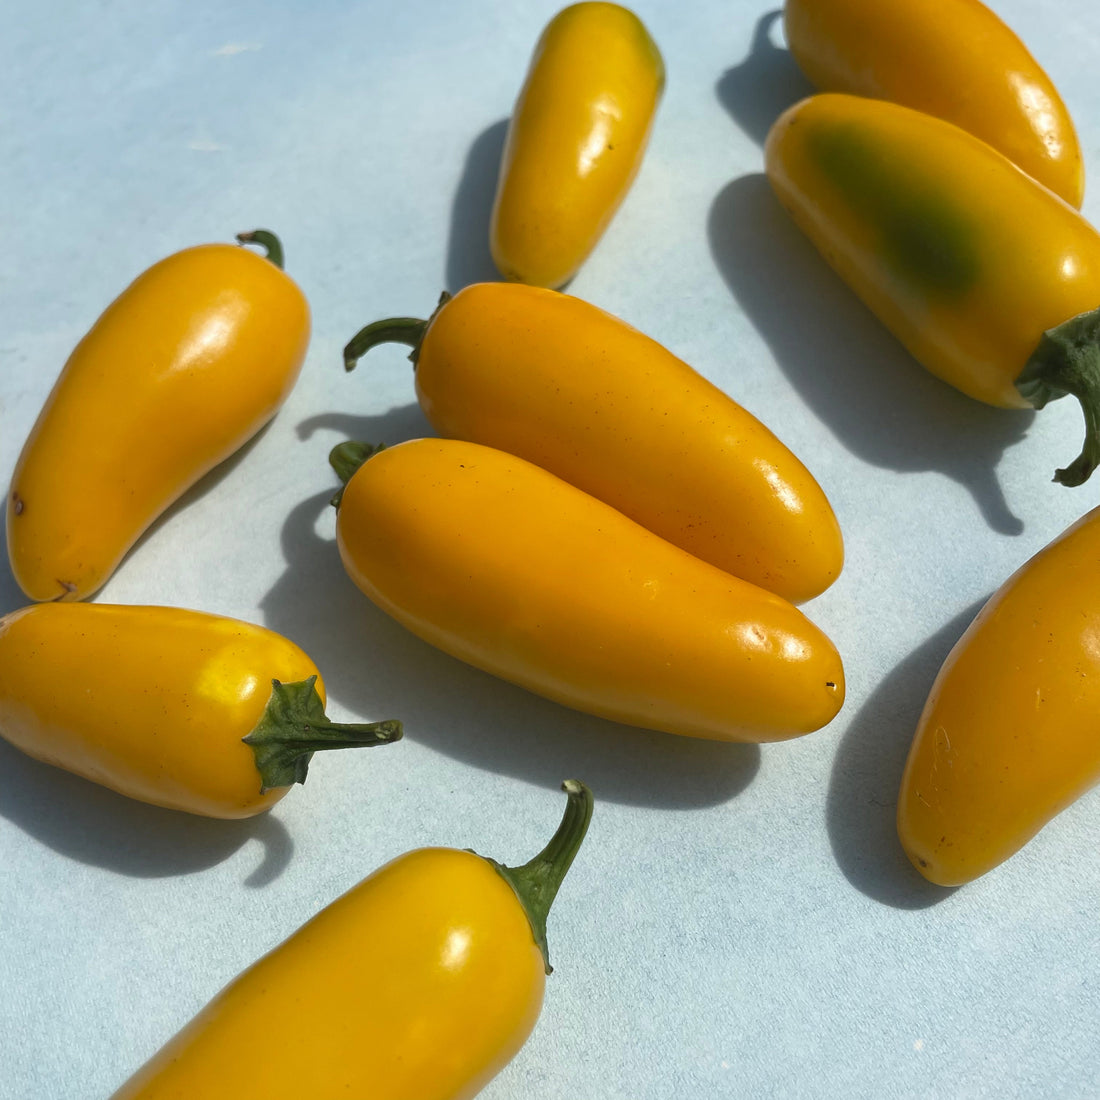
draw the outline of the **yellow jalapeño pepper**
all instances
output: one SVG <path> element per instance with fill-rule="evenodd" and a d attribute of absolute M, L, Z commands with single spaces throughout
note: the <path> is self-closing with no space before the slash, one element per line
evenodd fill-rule
<path fill-rule="evenodd" d="M 559 287 L 570 279 L 596 245 L 628 191 L 639 168 L 664 84 L 665 70 L 659 50 L 636 14 L 621 6 L 605 2 L 580 2 L 564 9 L 553 18 L 539 39 L 508 130 L 490 227 L 490 247 L 495 262 L 504 278 L 546 287 Z"/>
<path fill-rule="evenodd" d="M 830 264 L 925 367 L 966 394 L 994 406 L 1041 408 L 1050 400 L 1072 393 L 1082 405 L 1086 429 L 1083 453 L 1054 477 L 1064 485 L 1078 485 L 1087 479 L 1100 460 L 1100 235 L 1081 215 L 983 141 L 940 119 L 885 101 L 825 93 L 797 103 L 778 119 L 766 141 L 766 171 L 778 198 Z"/>
<path fill-rule="evenodd" d="M 1083 159 L 1070 115 L 1052 82 L 1013 31 L 992 11 L 978 0 L 785 0 L 786 40 L 800 68 L 819 89 L 889 100 L 952 122 L 988 143 L 1076 208 L 1081 206 L 1084 182 Z"/>
<path fill-rule="evenodd" d="M 1100 781 L 1100 742 L 1095 729 L 1100 706 L 1100 571 L 1100 510 L 1096 508 L 1021 567 L 993 595 L 950 653 L 936 678 L 919 721 L 902 780 L 897 812 L 898 834 L 911 861 L 931 882 L 951 886 L 963 884 L 991 870 L 1019 850 L 1049 821 Z"/>
<path fill-rule="evenodd" d="M 780 597 L 729 575 L 670 544 L 605 504 L 529 462 L 488 447 L 456 440 L 420 439 L 372 452 L 366 445 L 340 444 L 331 459 L 346 485 L 338 501 L 337 544 L 347 573 L 366 595 L 415 634 L 453 656 L 567 706 L 630 725 L 724 741 L 778 741 L 808 733 L 831 721 L 844 697 L 843 669 L 835 647 L 798 609 Z"/>
<path fill-rule="evenodd" d="M 569 798 L 562 823 L 546 848 L 523 867 L 509 868 L 465 850 L 422 848 L 394 859 L 329 906 L 235 980 L 113 1096 L 112 1100 L 337 1100 L 470 1100 L 515 1056 L 534 1027 L 541 1008 L 547 972 L 545 927 L 548 910 L 585 834 L 592 811 L 592 796 L 584 785 L 572 779 L 562 785 Z M 262 1035 L 268 1056 L 249 1056 Z"/>
<path fill-rule="evenodd" d="M 417 395 L 425 414 L 439 435 L 484 444 L 529 460 L 602 500 L 669 541 L 724 570 L 798 603 L 819 594 L 838 577 L 844 560 L 841 530 L 827 498 L 810 472 L 766 426 L 668 350 L 619 319 L 573 296 L 516 284 L 488 283 L 472 285 L 443 301 L 429 322 L 412 318 L 391 318 L 366 326 L 345 348 L 345 365 L 349 370 L 371 346 L 389 340 L 412 345 Z"/>
<path fill-rule="evenodd" d="M 309 310 L 302 292 L 281 269 L 282 249 L 275 235 L 259 229 L 238 239 L 263 244 L 267 258 L 233 245 L 215 244 L 186 249 L 158 262 L 133 282 L 106 310 L 70 356 L 28 438 L 16 466 L 7 501 L 7 544 L 14 576 L 26 594 L 34 600 L 82 599 L 100 588 L 147 527 L 190 486 L 243 445 L 271 419 L 291 391 L 304 360 L 309 336 Z"/>
<path fill-rule="evenodd" d="M 304 782 L 312 753 L 321 749 L 390 743 L 402 737 L 399 721 L 346 726 L 329 722 L 324 713 L 325 688 L 314 663 L 287 638 L 261 627 L 220 616 L 175 608 L 51 602 L 29 606 L 0 618 L 0 735 L 23 752 L 143 802 L 217 818 L 246 818 L 270 808 L 296 783 Z"/>

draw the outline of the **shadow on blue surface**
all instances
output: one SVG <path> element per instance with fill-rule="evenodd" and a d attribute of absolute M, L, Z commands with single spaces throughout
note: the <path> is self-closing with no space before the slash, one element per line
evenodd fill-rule
<path fill-rule="evenodd" d="M 245 880 L 246 886 L 261 887 L 275 880 L 289 864 L 294 845 L 283 823 L 270 813 L 242 821 L 219 821 L 140 803 L 57 768 L 33 760 L 0 739 L 0 814 L 38 841 L 68 858 L 137 878 L 167 877 L 203 870 L 224 861 L 250 840 L 263 846 L 263 861 Z"/>
<path fill-rule="evenodd" d="M 716 743 L 633 729 L 564 708 L 472 668 L 421 641 L 374 606 L 345 575 L 335 543 L 317 534 L 317 523 L 338 483 L 333 475 L 330 485 L 292 510 L 281 531 L 287 570 L 261 603 L 265 624 L 301 644 L 322 670 L 330 697 L 356 715 L 401 718 L 407 738 L 483 770 L 515 777 L 556 790 L 565 775 L 581 776 L 603 800 L 681 809 L 712 805 L 732 798 L 749 783 L 759 768 L 759 746 Z M 379 438 L 377 418 L 356 426 L 337 416 L 330 419 L 353 437 Z"/>
<path fill-rule="evenodd" d="M 963 395 L 925 371 L 828 266 L 779 205 L 764 174 L 737 178 L 720 192 L 711 206 L 708 228 L 713 259 L 737 301 L 767 343 L 778 364 L 808 404 L 848 450 L 870 464 L 899 471 L 936 471 L 967 487 L 989 527 L 1003 534 L 1017 535 L 1024 529 L 1021 520 L 1010 511 L 994 470 L 1001 453 L 1025 435 L 1035 412 L 994 408 Z"/>
<path fill-rule="evenodd" d="M 895 818 L 898 793 L 907 755 L 926 698 L 941 664 L 984 603 L 980 600 L 952 619 L 902 661 L 881 682 L 851 722 L 837 748 L 827 796 L 827 826 L 834 854 L 846 877 L 858 890 L 887 905 L 903 909 L 923 909 L 947 898 L 954 890 L 930 884 L 912 867 L 897 838 Z"/>
<path fill-rule="evenodd" d="M 500 280 L 500 276 L 493 262 L 489 246 L 489 228 L 503 149 L 509 123 L 509 119 L 503 119 L 484 130 L 476 139 L 469 149 L 460 181 L 453 200 L 447 252 L 445 282 L 447 291 L 454 293 L 472 283 Z"/>
<path fill-rule="evenodd" d="M 774 37 L 783 12 L 777 8 L 762 15 L 756 22 L 748 54 L 742 62 L 726 71 L 718 82 L 716 89 L 719 100 L 744 132 L 758 144 L 763 146 L 770 127 L 786 108 L 814 93 L 815 89 L 801 72 L 789 51 L 775 43 Z"/>

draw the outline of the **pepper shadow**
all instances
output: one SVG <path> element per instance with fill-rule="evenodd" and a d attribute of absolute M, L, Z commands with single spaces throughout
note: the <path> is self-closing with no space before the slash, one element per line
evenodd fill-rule
<path fill-rule="evenodd" d="M 875 900 L 900 909 L 923 909 L 946 899 L 954 890 L 929 883 L 912 866 L 898 841 L 895 818 L 898 794 L 907 755 L 926 698 L 941 664 L 985 602 L 980 600 L 953 618 L 887 674 L 845 730 L 835 756 L 827 798 L 827 827 L 835 859 L 852 885 Z"/>
<path fill-rule="evenodd" d="M 748 54 L 741 63 L 727 70 L 717 83 L 716 90 L 719 100 L 742 130 L 758 145 L 763 146 L 770 128 L 784 110 L 817 91 L 798 67 L 789 50 L 776 44 L 773 37 L 775 25 L 782 22 L 783 13 L 780 8 L 763 14 L 756 22 Z"/>
<path fill-rule="evenodd" d="M 902 472 L 939 471 L 967 488 L 987 524 L 1000 533 L 1017 536 L 1023 529 L 1022 521 L 1011 512 L 994 470 L 1002 452 L 1025 435 L 1035 412 L 994 408 L 963 395 L 922 368 L 829 267 L 781 207 L 763 173 L 735 179 L 718 194 L 711 207 L 708 224 L 710 247 L 716 264 L 736 300 L 772 350 L 775 360 L 809 405 L 847 449 L 868 463 Z"/>
<path fill-rule="evenodd" d="M 0 569 L 0 616 L 5 615 L 32 602 L 22 591 L 15 579 L 10 567 L 10 563 L 5 552 L 4 562 Z M 6 508 L 2 508 L 0 512 L 0 545 L 6 546 Z"/>
<path fill-rule="evenodd" d="M 343 570 L 334 540 L 317 533 L 337 483 L 334 474 L 329 487 L 294 508 L 281 529 L 286 571 L 260 603 L 266 625 L 294 639 L 321 667 L 330 698 L 361 719 L 398 718 L 404 723 L 405 738 L 485 771 L 512 776 L 557 791 L 563 774 L 580 775 L 607 801 L 681 809 L 715 805 L 733 797 L 749 783 L 759 768 L 760 751 L 757 745 L 724 744 L 630 728 L 565 708 L 473 668 L 423 642 L 376 607 L 354 585 Z M 371 425 L 346 424 L 350 435 L 370 434 Z"/>
<path fill-rule="evenodd" d="M 468 151 L 462 174 L 452 204 L 445 274 L 445 286 L 453 294 L 471 283 L 500 280 L 500 276 L 493 261 L 489 245 L 491 215 L 509 121 L 505 118 L 491 125 L 476 138 Z"/>
<path fill-rule="evenodd" d="M 288 867 L 294 846 L 284 824 L 270 812 L 242 821 L 225 821 L 169 810 L 132 800 L 71 773 L 34 760 L 0 738 L 0 815 L 46 846 L 71 859 L 137 878 L 156 878 L 192 873 L 219 864 L 251 840 L 263 847 L 263 859 L 245 880 L 247 886 L 261 887 L 275 880 Z"/>

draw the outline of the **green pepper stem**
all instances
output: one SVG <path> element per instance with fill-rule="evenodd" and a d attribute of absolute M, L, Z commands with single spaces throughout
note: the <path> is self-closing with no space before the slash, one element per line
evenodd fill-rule
<path fill-rule="evenodd" d="M 561 785 L 568 797 L 565 812 L 556 832 L 544 849 L 529 862 L 517 868 L 506 867 L 493 860 L 487 860 L 514 890 L 527 915 L 536 942 L 543 956 L 546 973 L 551 974 L 546 935 L 546 921 L 551 906 L 565 877 L 585 837 L 593 811 L 593 797 L 591 791 L 579 780 L 567 780 Z"/>
<path fill-rule="evenodd" d="M 1100 308 L 1074 317 L 1045 332 L 1016 381 L 1017 390 L 1034 408 L 1041 409 L 1050 401 L 1071 394 L 1080 402 L 1085 421 L 1085 439 L 1081 453 L 1068 467 L 1055 471 L 1054 480 L 1066 486 L 1076 486 L 1085 482 L 1100 463 Z"/>
<path fill-rule="evenodd" d="M 373 455 L 385 448 L 384 444 L 373 445 L 369 443 L 348 440 L 333 447 L 329 455 L 329 462 L 342 482 L 342 486 L 330 500 L 330 504 L 338 510 L 344 489 L 359 468 Z"/>
<path fill-rule="evenodd" d="M 314 675 L 303 681 L 288 683 L 273 680 L 271 697 L 256 727 L 242 740 L 252 748 L 261 781 L 260 793 L 305 782 L 310 761 L 315 751 L 351 747 L 366 747 L 391 743 L 400 740 L 403 734 L 401 722 L 394 720 L 363 724 L 332 723 L 325 713 Z"/>
<path fill-rule="evenodd" d="M 280 239 L 272 232 L 265 229 L 257 229 L 252 231 L 239 233 L 235 236 L 240 245 L 251 244 L 257 244 L 265 249 L 265 258 L 281 270 L 284 268 L 284 251 Z"/>
<path fill-rule="evenodd" d="M 410 357 L 415 363 L 415 357 L 428 325 L 426 320 L 409 317 L 395 317 L 381 320 L 369 324 L 359 331 L 346 345 L 343 353 L 345 370 L 350 372 L 356 367 L 358 360 L 372 348 L 383 343 L 403 343 L 413 349 Z"/>
<path fill-rule="evenodd" d="M 428 320 L 410 317 L 395 317 L 383 319 L 369 324 L 360 330 L 346 345 L 343 353 L 345 370 L 351 372 L 359 361 L 371 348 L 384 343 L 403 343 L 412 349 L 408 357 L 416 367 L 422 341 L 431 322 L 439 311 L 452 298 L 448 291 L 443 291 L 435 309 Z"/>

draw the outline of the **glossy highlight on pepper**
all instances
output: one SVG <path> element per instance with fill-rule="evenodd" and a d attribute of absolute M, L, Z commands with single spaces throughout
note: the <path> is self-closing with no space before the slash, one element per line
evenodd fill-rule
<path fill-rule="evenodd" d="M 780 202 L 833 268 L 928 370 L 973 398 L 1001 408 L 1039 408 L 1069 393 L 1079 400 L 1086 422 L 1082 454 L 1054 476 L 1063 485 L 1081 485 L 1100 461 L 1100 234 L 1082 216 L 984 142 L 947 122 L 887 101 L 824 93 L 802 101 L 783 114 L 769 133 L 765 153 L 767 175 Z"/>
<path fill-rule="evenodd" d="M 272 233 L 260 229 L 239 238 L 265 247 L 266 258 L 235 245 L 213 244 L 187 249 L 161 260 L 140 276 L 107 308 L 67 361 L 24 445 L 13 475 L 7 502 L 7 546 L 14 577 L 29 598 L 40 601 L 83 599 L 101 588 L 148 526 L 190 487 L 254 436 L 275 414 L 290 393 L 301 369 L 309 339 L 309 308 L 301 291 L 279 266 L 283 250 Z"/>
<path fill-rule="evenodd" d="M 841 529 L 824 491 L 803 464 L 765 425 L 664 347 L 621 320 L 573 296 L 516 284 L 482 283 L 446 297 L 429 321 L 393 317 L 367 326 L 346 346 L 345 365 L 350 370 L 368 349 L 387 340 L 412 344 L 417 397 L 426 416 L 439 435 L 487 445 L 524 458 L 591 494 L 693 555 L 797 603 L 822 593 L 841 573 L 844 553 Z"/>
<path fill-rule="evenodd" d="M 401 723 L 337 724 L 325 717 L 325 686 L 313 661 L 289 639 L 262 627 L 207 613 L 168 607 L 53 602 L 32 605 L 0 618 L 0 736 L 29 755 L 146 803 L 216 818 L 247 818 L 271 808 L 296 783 L 304 783 L 312 753 L 324 749 L 389 744 L 402 738 Z"/>
<path fill-rule="evenodd" d="M 422 639 L 465 662 L 569 707 L 625 724 L 713 740 L 759 742 L 784 740 L 814 731 L 831 721 L 844 701 L 844 678 L 840 657 L 829 639 L 790 602 L 701 561 L 540 467 L 495 449 L 456 440 L 420 439 L 377 450 L 356 443 L 339 445 L 330 458 L 346 485 L 338 501 L 337 544 L 347 574 L 373 602 Z"/>
<path fill-rule="evenodd" d="M 988 143 L 1075 208 L 1081 207 L 1084 184 L 1083 157 L 1070 116 L 1055 86 L 1016 34 L 987 5 L 975 0 L 786 0 L 784 15 L 787 43 L 803 73 L 821 90 L 889 100 L 955 124 Z"/>
<path fill-rule="evenodd" d="M 541 35 L 509 126 L 491 220 L 490 245 L 495 264 L 506 279 L 555 289 L 570 280 L 600 239 L 628 191 L 641 163 L 666 76 L 660 52 L 636 14 L 618 4 L 585 0 L 561 10 Z"/>
<path fill-rule="evenodd" d="M 918 724 L 901 783 L 896 821 L 900 840 L 913 865 L 930 881 L 947 886 L 962 885 L 988 872 L 1015 854 L 1045 825 L 1100 781 L 1100 743 L 1095 728 L 1100 702 L 1100 509 L 1094 509 L 1020 568 L 993 595 L 952 650 L 936 677 Z"/>
<path fill-rule="evenodd" d="M 204 1010 L 112 1096 L 112 1100 L 174 1100 L 180 1096 L 212 1100 L 327 1100 L 345 1096 L 375 1100 L 471 1100 L 518 1053 L 540 1015 L 548 969 L 545 942 L 546 916 L 584 838 L 592 812 L 592 794 L 580 781 L 566 780 L 567 805 L 560 827 L 542 852 L 521 867 L 509 868 L 468 851 L 427 847 L 397 857 L 327 907 L 292 936 L 229 984 Z"/>

